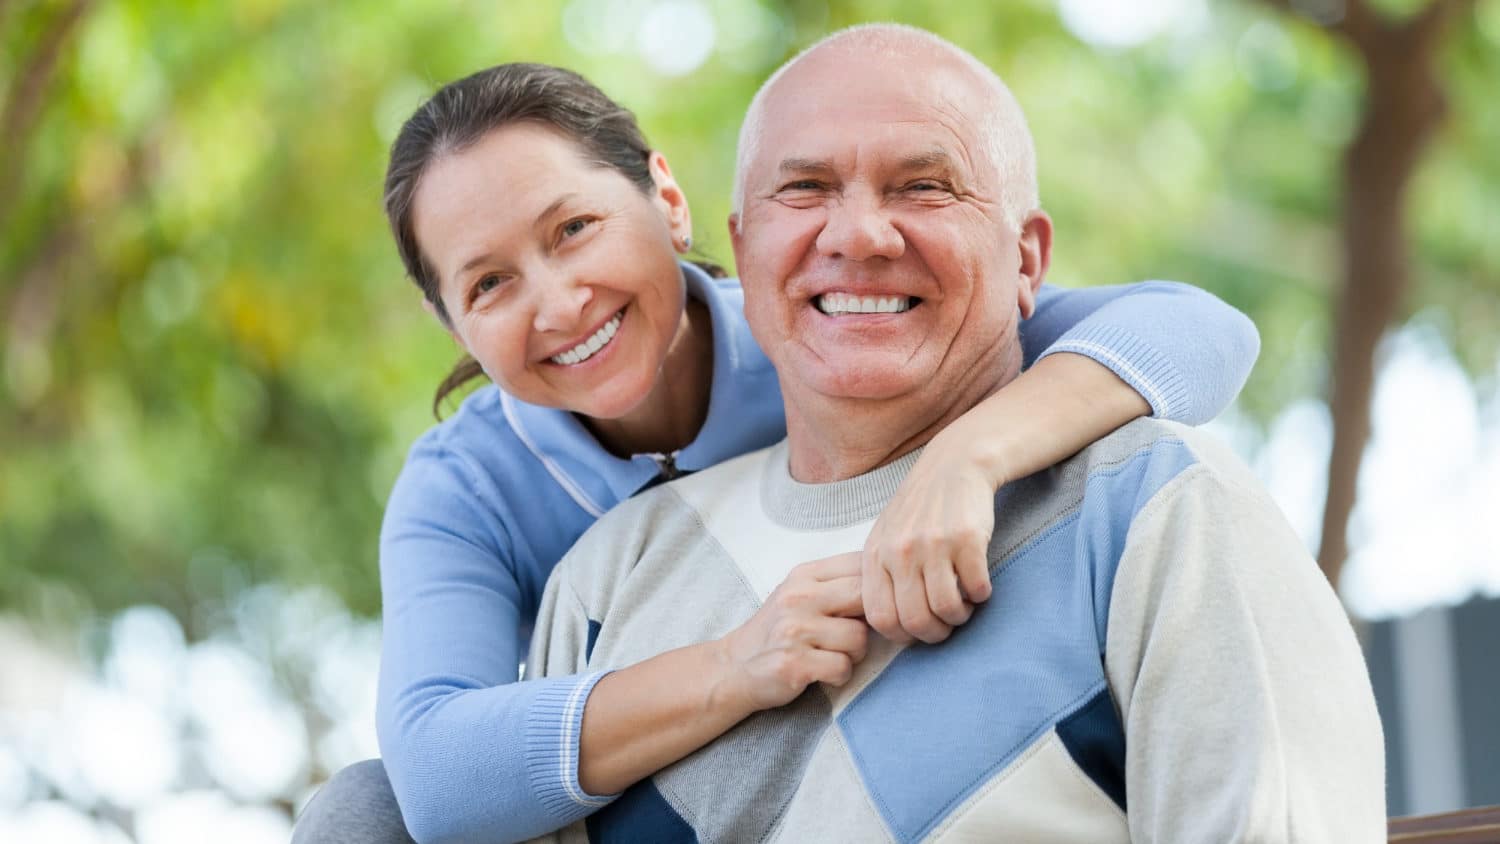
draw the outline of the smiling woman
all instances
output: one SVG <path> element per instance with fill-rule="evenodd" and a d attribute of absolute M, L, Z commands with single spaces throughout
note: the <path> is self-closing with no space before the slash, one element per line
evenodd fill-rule
<path fill-rule="evenodd" d="M 753 713 L 783 705 L 815 682 L 844 683 L 864 654 L 869 625 L 894 640 L 940 642 L 990 594 L 983 552 L 993 525 L 989 505 L 999 484 L 1042 469 L 1144 412 L 1198 422 L 1216 413 L 1236 393 L 1256 355 L 1257 335 L 1244 316 L 1194 288 L 1163 283 L 1067 292 L 1044 287 L 1021 339 L 1030 369 L 927 445 L 861 555 L 846 555 L 799 566 L 799 591 L 777 591 L 748 622 L 719 639 L 675 649 L 623 669 L 517 682 L 517 671 L 548 575 L 570 546 L 604 512 L 647 486 L 771 445 L 787 433 L 777 375 L 747 327 L 739 285 L 678 258 L 690 245 L 691 215 L 665 158 L 646 144 L 631 115 L 575 73 L 552 67 L 516 63 L 492 68 L 443 87 L 408 120 L 392 148 L 385 205 L 403 261 L 434 316 L 493 381 L 414 445 L 388 504 L 381 544 L 384 637 L 377 719 L 383 760 L 349 768 L 326 786 L 298 824 L 297 841 L 371 840 L 518 840 L 557 830 L 609 803 L 617 792 L 700 748 Z M 895 319 L 912 294 L 898 284 L 888 291 L 819 290 L 822 309 L 884 313 L 838 319 Z M 885 604 L 871 604 L 861 592 L 870 577 L 885 583 Z M 1223 362 L 1210 373 L 1197 367 L 1204 359 Z M 919 313 L 938 291 L 922 289 Z"/>
<path fill-rule="evenodd" d="M 657 375 L 670 349 L 686 361 L 709 361 L 708 332 L 693 330 L 694 312 L 684 321 L 685 290 L 673 249 L 685 250 L 691 223 L 687 202 L 659 152 L 647 157 L 651 188 L 645 193 L 615 171 L 588 162 L 577 144 L 554 129 L 531 123 L 516 123 L 491 132 L 472 145 L 436 160 L 421 181 L 413 200 L 414 232 L 434 267 L 441 310 L 454 337 L 506 393 L 531 404 L 568 408 L 590 418 L 615 421 L 614 450 L 623 454 L 656 448 L 635 448 L 621 432 L 669 430 L 682 411 L 670 400 L 675 392 Z M 706 389 L 709 369 L 703 365 L 697 381 Z"/>

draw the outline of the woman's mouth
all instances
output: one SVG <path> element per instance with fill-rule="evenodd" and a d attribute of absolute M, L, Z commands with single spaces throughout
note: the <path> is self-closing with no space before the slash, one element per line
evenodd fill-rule
<path fill-rule="evenodd" d="M 624 310 L 622 307 L 610 320 L 587 339 L 576 346 L 550 358 L 553 363 L 567 366 L 579 364 L 591 358 L 611 342 L 621 325 Z"/>

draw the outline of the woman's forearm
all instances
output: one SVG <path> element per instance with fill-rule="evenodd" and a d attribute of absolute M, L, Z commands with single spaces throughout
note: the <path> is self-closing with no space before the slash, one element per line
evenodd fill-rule
<path fill-rule="evenodd" d="M 731 693 L 722 679 L 724 662 L 718 642 L 707 642 L 674 650 L 604 676 L 589 694 L 580 731 L 579 783 L 587 793 L 599 795 L 616 793 L 708 744 L 753 712 L 754 708 Z"/>
<path fill-rule="evenodd" d="M 590 794 L 609 794 L 619 791 L 707 745 L 752 713 L 788 704 L 815 682 L 843 686 L 867 652 L 868 627 L 860 617 L 861 603 L 859 554 L 844 553 L 795 566 L 751 618 L 720 639 L 671 651 L 601 678 L 594 687 L 585 706 L 580 732 L 579 783 Z"/>
<path fill-rule="evenodd" d="M 939 434 L 944 443 L 968 448 L 994 488 L 1049 467 L 1070 456 L 1129 421 L 1152 412 L 1150 405 L 1137 391 L 1103 365 L 1084 355 L 1058 352 L 1043 358 Z"/>

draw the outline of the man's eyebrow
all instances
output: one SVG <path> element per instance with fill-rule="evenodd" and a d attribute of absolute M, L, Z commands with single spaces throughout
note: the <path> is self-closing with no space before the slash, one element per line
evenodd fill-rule
<path fill-rule="evenodd" d="M 937 169 L 952 170 L 953 160 L 946 150 L 935 148 L 926 151 L 908 154 L 902 157 L 898 163 L 898 169 L 902 172 Z"/>
<path fill-rule="evenodd" d="M 828 160 L 797 157 L 789 157 L 782 160 L 779 165 L 778 170 L 783 174 L 831 173 L 833 169 L 832 165 Z"/>
<path fill-rule="evenodd" d="M 539 224 L 548 218 L 569 202 L 575 199 L 580 195 L 575 192 L 569 192 L 558 197 L 537 215 L 534 223 Z M 469 259 L 453 274 L 452 279 L 456 283 L 470 270 L 493 259 L 493 252 L 484 252 Z"/>

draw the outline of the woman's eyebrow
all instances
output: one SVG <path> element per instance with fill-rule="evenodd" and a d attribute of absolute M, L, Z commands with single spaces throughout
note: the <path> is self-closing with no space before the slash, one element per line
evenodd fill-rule
<path fill-rule="evenodd" d="M 537 216 L 535 221 L 537 225 L 543 222 L 569 202 L 574 200 L 580 196 L 575 192 L 569 192 L 558 197 L 541 212 Z"/>
<path fill-rule="evenodd" d="M 458 283 L 466 273 L 475 267 L 485 263 L 491 261 L 493 257 L 493 253 L 489 252 L 484 252 L 471 258 L 462 265 L 451 277 L 454 284 Z"/>

